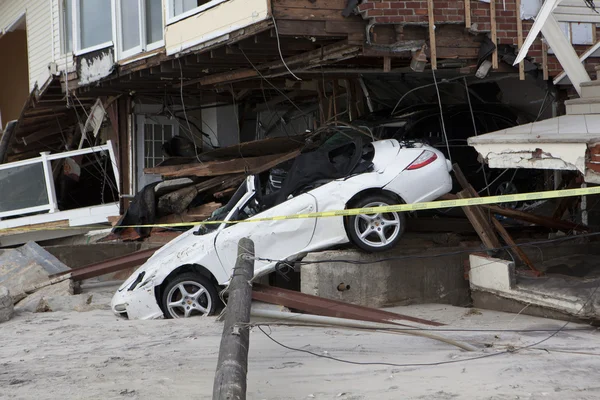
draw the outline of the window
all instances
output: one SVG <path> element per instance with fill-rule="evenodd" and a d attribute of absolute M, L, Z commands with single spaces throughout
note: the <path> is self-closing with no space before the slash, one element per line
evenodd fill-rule
<path fill-rule="evenodd" d="M 118 58 L 123 59 L 144 51 L 153 50 L 163 45 L 163 31 L 162 0 L 116 0 L 116 20 L 117 30 Z"/>
<path fill-rule="evenodd" d="M 73 11 L 73 4 L 72 0 L 61 0 L 60 5 L 60 18 L 61 24 L 60 28 L 61 36 L 61 41 L 60 45 L 62 54 L 68 54 L 72 52 L 73 48 Z"/>
<path fill-rule="evenodd" d="M 167 14 L 168 22 L 172 23 L 215 6 L 228 0 L 167 0 Z"/>
<path fill-rule="evenodd" d="M 152 168 L 156 166 L 165 159 L 165 156 L 162 147 L 164 143 L 172 139 L 176 134 L 172 125 L 164 125 L 152 123 L 148 120 L 144 126 L 144 168 Z"/>
<path fill-rule="evenodd" d="M 112 23 L 111 0 L 74 0 L 73 9 L 75 32 L 74 39 L 76 51 L 80 53 L 99 49 L 112 45 Z"/>

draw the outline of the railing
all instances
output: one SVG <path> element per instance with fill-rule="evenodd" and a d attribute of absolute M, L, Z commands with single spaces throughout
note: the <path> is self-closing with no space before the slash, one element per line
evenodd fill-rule
<path fill-rule="evenodd" d="M 45 211 L 52 213 L 59 211 L 58 207 L 51 162 L 55 160 L 95 153 L 108 152 L 113 166 L 115 181 L 119 183 L 119 172 L 116 166 L 114 150 L 110 140 L 104 145 L 61 153 L 51 154 L 47 152 L 40 153 L 40 157 L 0 165 L 0 218 L 30 214 Z"/>

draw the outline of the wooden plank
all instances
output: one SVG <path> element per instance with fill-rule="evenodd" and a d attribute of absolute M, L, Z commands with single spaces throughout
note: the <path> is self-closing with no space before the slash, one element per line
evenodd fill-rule
<path fill-rule="evenodd" d="M 286 7 L 275 7 L 273 10 L 274 17 L 278 20 L 287 20 L 314 21 L 326 21 L 337 20 L 342 21 L 355 19 L 352 17 L 346 18 L 341 13 L 343 9 L 310 9 Z M 357 15 L 356 18 L 360 18 Z"/>
<path fill-rule="evenodd" d="M 304 36 L 327 37 L 332 35 L 326 31 L 326 21 L 305 21 L 283 20 L 277 21 L 277 23 L 279 34 L 283 36 Z"/>
<path fill-rule="evenodd" d="M 517 53 L 522 48 L 523 44 L 523 27 L 520 10 L 521 10 L 521 0 L 516 0 L 516 7 L 517 29 L 517 36 L 518 44 Z M 519 80 L 525 80 L 524 60 L 519 63 Z"/>
<path fill-rule="evenodd" d="M 542 62 L 543 78 L 545 82 L 549 79 L 548 58 L 548 46 L 543 39 L 539 39 L 542 41 Z"/>
<path fill-rule="evenodd" d="M 482 220 L 480 215 L 474 210 L 479 207 L 464 207 L 462 208 L 484 245 L 489 249 L 493 249 L 501 247 L 500 242 L 491 228 L 488 221 Z M 468 190 L 463 190 L 457 194 L 457 198 L 463 199 L 472 197 Z"/>
<path fill-rule="evenodd" d="M 383 59 L 383 72 L 388 73 L 391 71 L 391 57 L 387 56 L 384 56 Z"/>
<path fill-rule="evenodd" d="M 337 10 L 342 11 L 346 6 L 348 0 L 312 0 L 308 1 L 288 0 L 273 0 L 272 4 L 274 8 L 285 7 L 293 8 L 310 9 L 312 10 L 317 9 L 324 9 Z"/>
<path fill-rule="evenodd" d="M 470 30 L 472 25 L 471 18 L 471 0 L 464 0 L 465 16 L 465 24 L 466 28 Z"/>
<path fill-rule="evenodd" d="M 431 66 L 432 70 L 437 70 L 437 51 L 436 44 L 435 25 L 434 8 L 433 4 L 433 0 L 427 0 L 428 12 L 429 31 L 430 51 L 430 58 Z"/>
<path fill-rule="evenodd" d="M 496 47 L 492 55 L 492 69 L 498 69 L 498 52 L 497 47 L 498 43 L 497 38 L 497 31 L 496 8 L 496 0 L 490 0 L 490 13 L 491 35 L 491 39 Z M 520 11 L 517 11 L 517 14 L 520 14 Z"/>
<path fill-rule="evenodd" d="M 176 171 L 171 167 L 161 167 L 149 169 L 150 171 L 143 170 L 148 174 L 155 173 L 154 171 L 164 168 L 170 169 L 167 171 L 157 172 L 164 176 L 172 178 L 191 176 L 195 176 L 202 177 L 224 175 L 238 173 L 244 173 L 258 168 L 266 164 L 270 164 L 274 161 L 281 160 L 283 162 L 295 157 L 299 153 L 295 152 L 290 153 L 248 158 L 241 158 L 224 161 L 213 161 L 200 164 L 195 164 L 191 167 L 179 167 Z"/>
<path fill-rule="evenodd" d="M 481 207 L 485 208 L 496 214 L 542 226 L 552 229 L 567 231 L 573 230 L 582 232 L 589 231 L 589 229 L 586 225 L 573 223 L 573 222 L 555 219 L 551 217 L 543 216 L 538 215 L 507 208 L 491 205 L 482 205 Z"/>
<path fill-rule="evenodd" d="M 536 268 L 531 260 L 523 250 L 517 245 L 501 223 L 495 218 L 491 218 L 494 226 L 508 246 L 510 246 L 512 251 L 516 254 L 518 258 L 522 260 L 534 273 L 537 276 L 541 275 L 541 272 Z"/>
<path fill-rule="evenodd" d="M 179 223 L 196 222 L 204 220 L 210 217 L 214 211 L 221 207 L 223 205 L 221 203 L 211 202 L 202 205 L 183 212 L 184 213 L 178 214 L 174 214 L 162 217 L 158 219 L 157 224 L 166 224 Z"/>

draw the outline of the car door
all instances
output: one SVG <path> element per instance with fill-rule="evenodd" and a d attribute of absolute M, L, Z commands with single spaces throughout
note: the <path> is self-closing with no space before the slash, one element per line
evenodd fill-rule
<path fill-rule="evenodd" d="M 240 238 L 247 237 L 253 240 L 255 247 L 255 256 L 268 259 L 281 260 L 301 252 L 305 248 L 309 245 L 314 234 L 316 223 L 316 218 L 303 218 L 286 220 L 255 222 L 241 222 L 223 229 L 218 235 L 215 242 L 216 250 L 225 270 L 231 271 L 235 265 L 237 254 L 237 246 Z M 253 216 L 249 220 L 261 218 L 309 213 L 316 211 L 316 199 L 308 193 L 304 193 L 285 202 Z M 257 270 L 270 263 L 265 261 L 256 261 L 255 268 Z M 254 197 L 239 208 L 243 210 L 250 203 L 254 201 Z"/>

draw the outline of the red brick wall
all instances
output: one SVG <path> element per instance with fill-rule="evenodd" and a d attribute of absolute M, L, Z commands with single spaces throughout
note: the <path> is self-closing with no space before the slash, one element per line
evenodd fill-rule
<path fill-rule="evenodd" d="M 364 18 L 380 24 L 428 24 L 427 1 L 381 0 L 366 0 L 359 5 L 359 9 Z M 517 13 L 515 0 L 496 0 L 496 17 L 498 45 L 517 45 Z M 449 1 L 443 0 L 433 0 L 435 20 L 436 24 L 465 24 L 465 16 L 464 1 L 460 0 Z M 490 4 L 476 0 L 471 0 L 471 15 L 472 31 L 478 33 L 491 31 L 490 14 Z M 542 65 L 542 47 L 541 40 L 537 39 L 530 49 L 528 55 L 535 63 Z M 548 55 L 548 67 L 550 76 L 554 76 L 563 71 L 554 55 Z M 532 21 L 522 21 L 524 39 L 526 37 L 533 23 Z M 579 55 L 587 50 L 588 46 L 574 46 Z"/>

